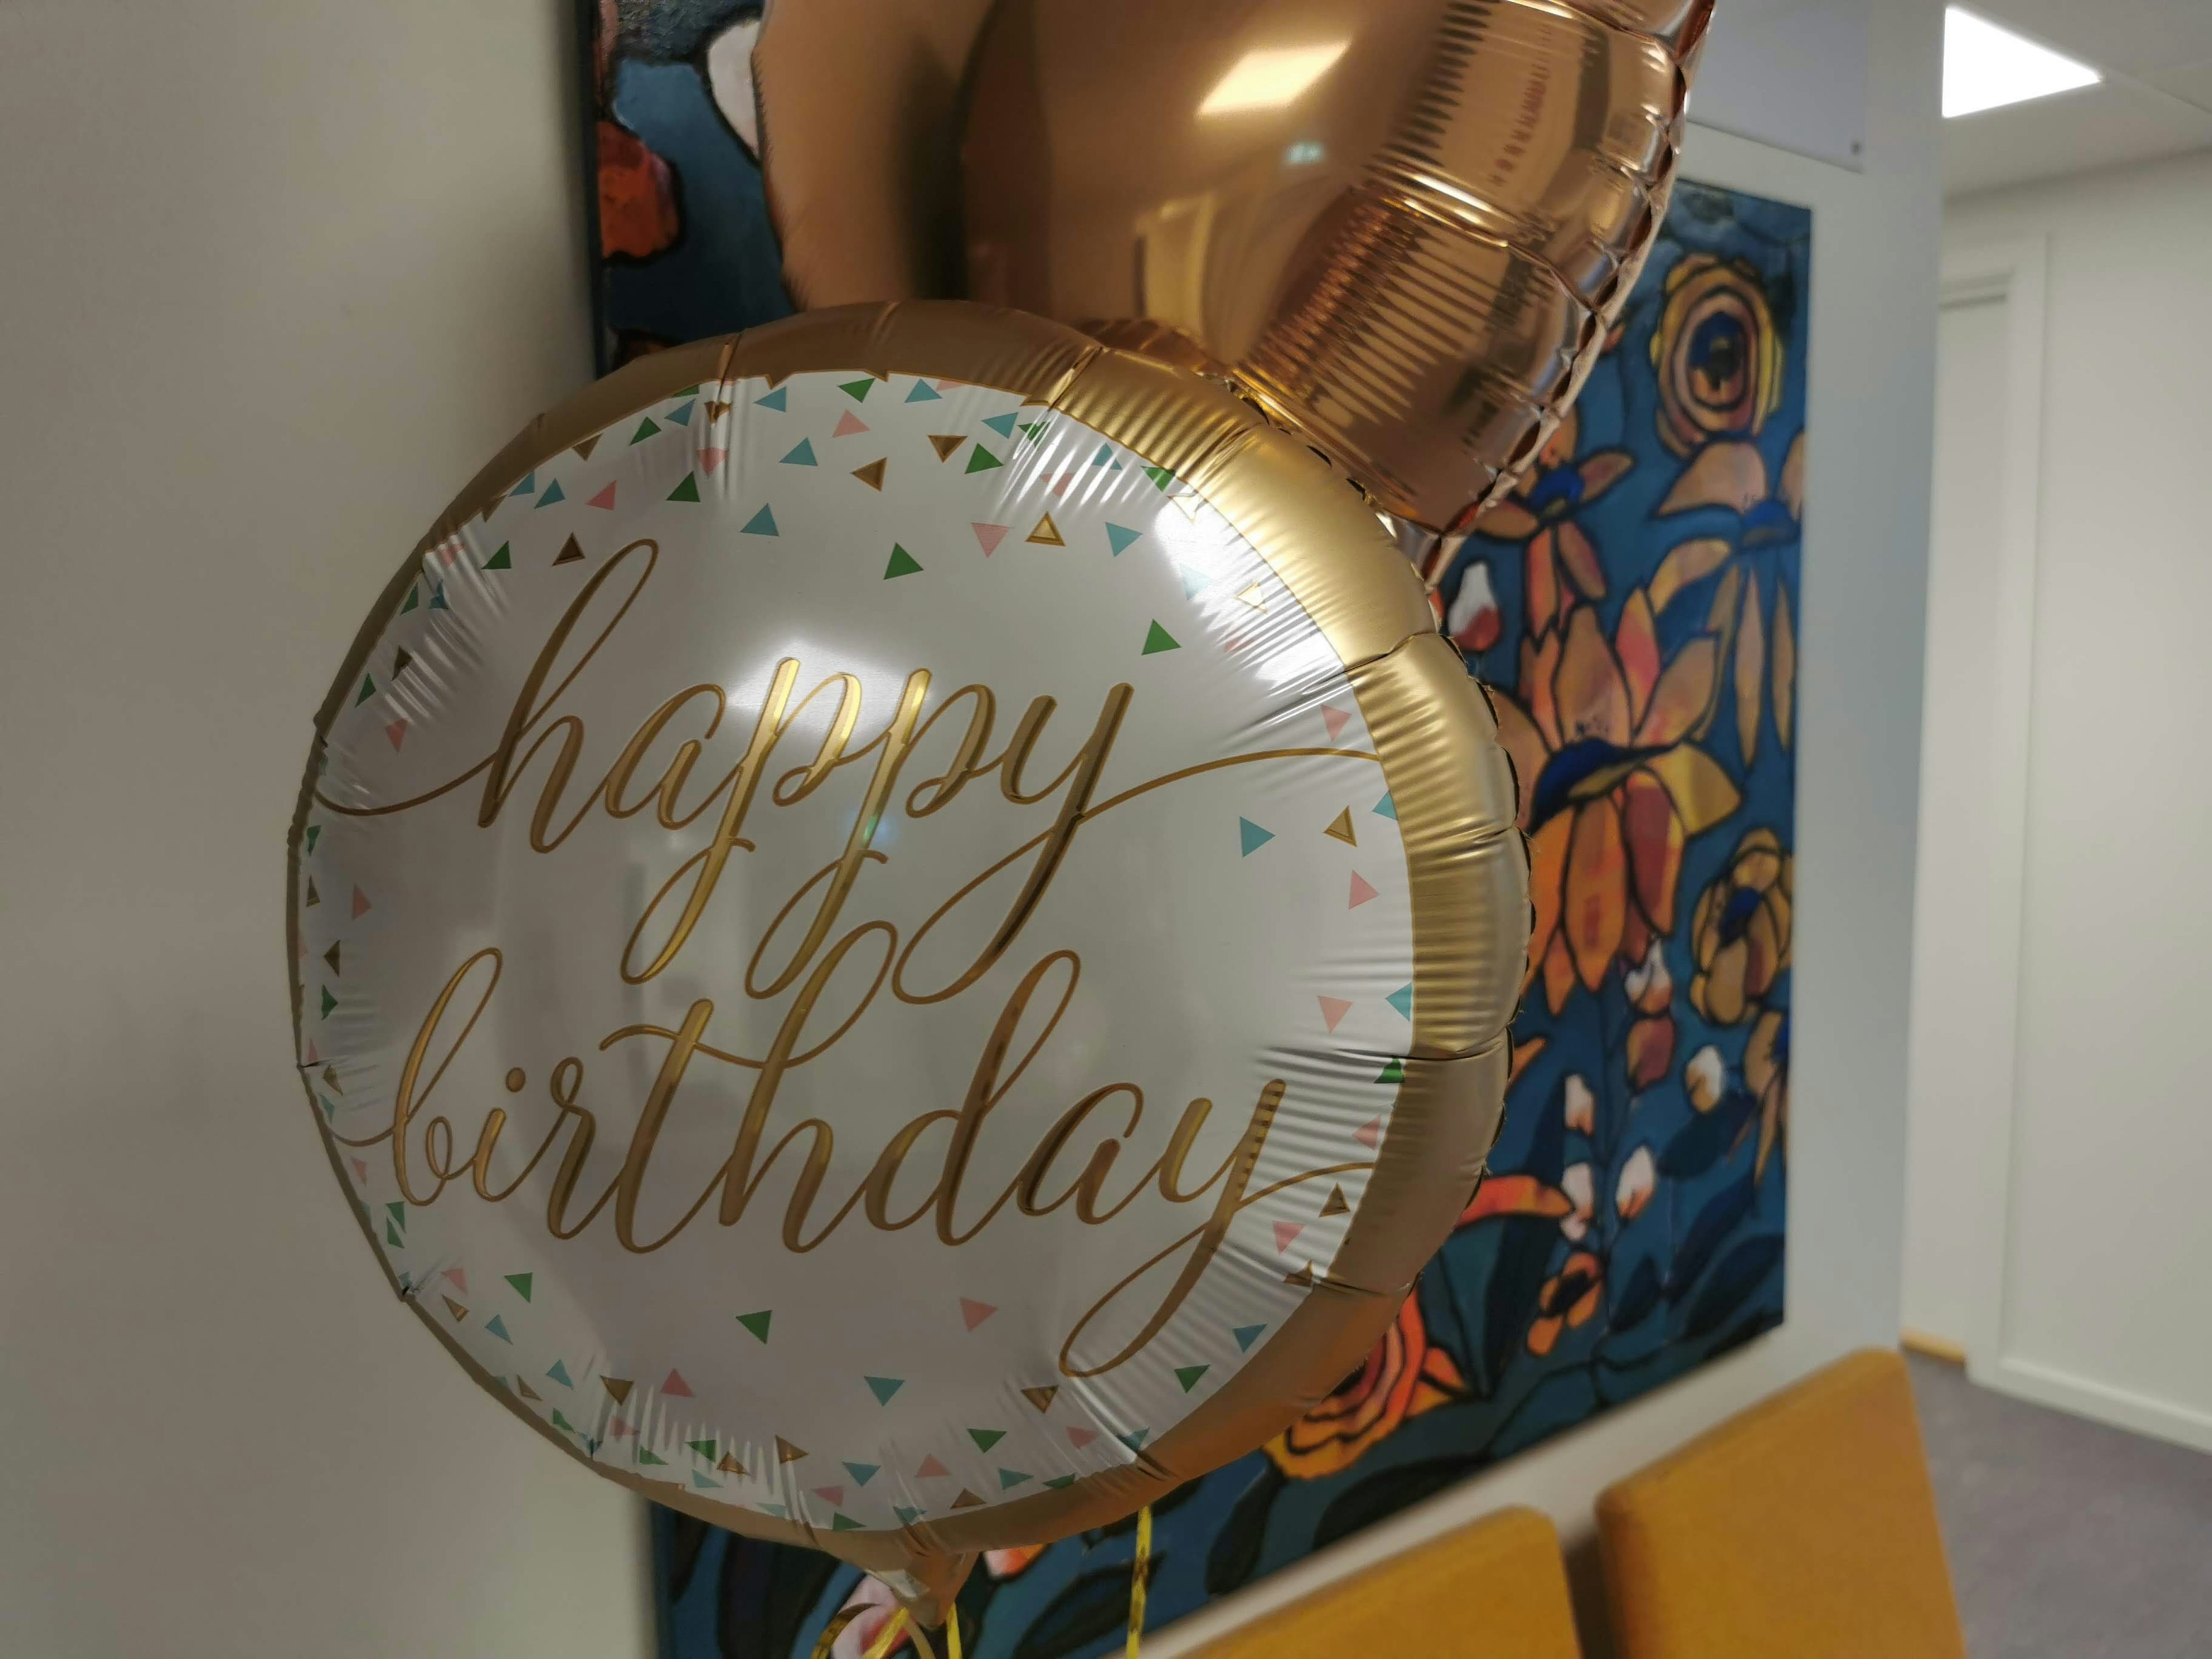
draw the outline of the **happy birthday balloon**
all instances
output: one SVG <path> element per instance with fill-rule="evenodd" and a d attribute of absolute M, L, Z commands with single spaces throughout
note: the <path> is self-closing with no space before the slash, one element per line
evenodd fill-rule
<path fill-rule="evenodd" d="M 1000 0 L 970 64 L 964 166 L 969 295 L 1076 323 L 1104 339 L 1219 375 L 1334 459 L 1386 511 L 1434 529 L 1462 525 L 1523 470 L 1582 383 L 1653 241 L 1670 191 L 1690 79 L 1711 0 L 1273 0 L 1261 7 L 1221 0 Z"/>
<path fill-rule="evenodd" d="M 1490 714 L 1370 512 L 1319 462 L 1215 386 L 1033 319 L 951 302 L 824 312 L 641 361 L 535 423 L 468 487 L 385 591 L 322 710 L 291 850 L 298 1059 L 315 1120 L 362 1226 L 404 1304 L 519 1417 L 602 1474 L 738 1531 L 835 1550 L 928 1605 L 972 1552 L 1096 1526 L 1266 1441 L 1359 1362 L 1470 1195 L 1497 1124 L 1529 910 L 1511 777 Z"/>

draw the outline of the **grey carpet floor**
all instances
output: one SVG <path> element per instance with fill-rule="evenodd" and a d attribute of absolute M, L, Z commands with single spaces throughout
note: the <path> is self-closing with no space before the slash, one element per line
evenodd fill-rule
<path fill-rule="evenodd" d="M 1959 1368 L 1912 1356 L 1912 1378 L 1949 1560 L 1972 1659 L 2203 1659 L 2212 1655 L 2212 1457 L 2014 1400 L 1974 1386 Z"/>

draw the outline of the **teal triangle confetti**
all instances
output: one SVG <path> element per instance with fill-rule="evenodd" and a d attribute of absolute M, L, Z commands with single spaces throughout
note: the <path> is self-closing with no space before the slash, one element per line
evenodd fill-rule
<path fill-rule="evenodd" d="M 941 400 L 941 394 L 927 381 L 918 380 L 904 401 L 909 404 L 921 401 Z"/>
<path fill-rule="evenodd" d="M 534 505 L 539 508 L 564 501 L 565 495 L 558 479 L 550 482 L 544 492 Z"/>
<path fill-rule="evenodd" d="M 1110 523 L 1105 526 L 1113 556 L 1117 556 L 1142 536 L 1144 532 Z"/>
<path fill-rule="evenodd" d="M 320 824 L 310 824 L 305 829 L 304 840 L 307 850 L 311 855 L 314 851 L 321 828 Z"/>
<path fill-rule="evenodd" d="M 1005 1431 L 1000 1430 L 971 1429 L 966 1431 L 979 1451 L 987 1451 L 1005 1437 Z"/>
<path fill-rule="evenodd" d="M 781 464 L 787 465 L 813 466 L 818 464 L 809 439 L 803 440 L 781 459 Z"/>
<path fill-rule="evenodd" d="M 1139 1451 L 1149 1437 L 1149 1429 L 1139 1429 L 1125 1433 L 1117 1434 L 1115 1437 L 1133 1452 Z"/>
<path fill-rule="evenodd" d="M 1013 429 L 1018 414 L 1018 410 L 987 419 L 982 423 L 998 433 L 1002 438 L 1012 441 Z"/>
<path fill-rule="evenodd" d="M 671 422 L 681 425 L 688 425 L 693 413 L 695 404 L 687 402 L 665 412 L 663 418 Z"/>
<path fill-rule="evenodd" d="M 511 1343 L 512 1339 L 503 1323 L 502 1318 L 499 1315 L 495 1315 L 486 1322 L 485 1328 L 488 1333 L 504 1341 Z"/>
<path fill-rule="evenodd" d="M 1032 1480 L 1033 1476 L 1026 1473 L 1000 1468 L 997 1472 L 1000 1477 L 1001 1491 L 1010 1490 Z"/>
<path fill-rule="evenodd" d="M 773 1517 L 781 1519 L 787 1518 L 788 1511 L 785 1505 L 779 1504 L 764 1504 L 758 1506 L 762 1512 Z"/>
<path fill-rule="evenodd" d="M 1231 1333 L 1242 1352 L 1248 1352 L 1252 1345 L 1268 1327 L 1264 1323 L 1234 1328 Z"/>
<path fill-rule="evenodd" d="M 972 474 L 978 471 L 1002 466 L 1003 463 L 986 447 L 978 442 L 972 447 L 969 459 L 964 470 L 966 473 Z"/>
<path fill-rule="evenodd" d="M 756 405 L 773 410 L 780 412 L 786 411 L 787 407 L 787 387 L 780 386 L 754 400 Z"/>
<path fill-rule="evenodd" d="M 894 1504 L 892 1511 L 902 1524 L 910 1525 L 922 1516 L 924 1511 L 917 1508 L 911 1508 Z"/>
<path fill-rule="evenodd" d="M 684 478 L 669 494 L 665 499 L 671 501 L 685 502 L 697 502 L 701 499 L 695 472 L 687 472 Z"/>
<path fill-rule="evenodd" d="M 564 1387 L 574 1387 L 566 1369 L 564 1361 L 556 1360 L 555 1364 L 546 1373 L 547 1376 Z"/>
<path fill-rule="evenodd" d="M 1372 810 L 1374 813 L 1395 820 L 1397 817 L 1394 799 L 1390 793 L 1386 793 L 1376 804 Z"/>
<path fill-rule="evenodd" d="M 450 609 L 445 596 L 443 581 L 435 585 L 427 608 L 432 610 Z"/>
<path fill-rule="evenodd" d="M 1385 999 L 1403 1018 L 1410 1020 L 1413 995 L 1413 986 L 1410 982 Z"/>
<path fill-rule="evenodd" d="M 765 504 L 741 527 L 741 533 L 775 537 L 781 534 L 769 507 Z"/>
<path fill-rule="evenodd" d="M 840 388 L 857 402 L 864 402 L 875 383 L 871 377 L 851 381 L 840 383 Z"/>
<path fill-rule="evenodd" d="M 693 1486 L 696 1489 L 720 1489 L 721 1483 L 708 1478 L 700 1471 L 693 1470 L 690 1477 Z"/>
<path fill-rule="evenodd" d="M 320 1103 L 326 1120 L 333 1118 L 336 1109 L 335 1103 L 327 1097 L 319 1093 L 317 1097 Z"/>
<path fill-rule="evenodd" d="M 1388 1061 L 1376 1079 L 1376 1083 L 1389 1085 L 1401 1084 L 1405 1079 L 1403 1062 L 1401 1058 L 1394 1057 Z"/>
<path fill-rule="evenodd" d="M 1188 565 L 1179 565 L 1178 571 L 1186 599 L 1193 598 L 1212 584 L 1217 578 L 1212 574 L 1198 570 Z"/>
<path fill-rule="evenodd" d="M 879 1465 L 850 1462 L 845 1462 L 843 1465 L 857 1486 L 865 1486 L 880 1469 Z"/>
<path fill-rule="evenodd" d="M 1187 1394 L 1192 1390 L 1210 1368 L 1206 1364 L 1175 1368 L 1175 1374 L 1183 1391 Z"/>
<path fill-rule="evenodd" d="M 1107 466 L 1113 459 L 1111 446 L 1108 444 L 1102 445 L 1089 464 L 1093 466 Z"/>
<path fill-rule="evenodd" d="M 864 1381 L 880 1404 L 887 1404 L 903 1385 L 903 1379 L 890 1378 L 870 1376 L 864 1377 Z"/>
<path fill-rule="evenodd" d="M 634 445 L 658 434 L 662 429 L 649 416 L 641 420 L 640 426 L 634 433 L 630 443 Z"/>
<path fill-rule="evenodd" d="M 532 1294 L 533 1275 L 529 1273 L 505 1275 L 505 1280 L 526 1303 L 532 1301 Z"/>
<path fill-rule="evenodd" d="M 1148 655 L 1180 649 L 1179 642 L 1155 619 L 1151 624 L 1140 655 Z"/>
<path fill-rule="evenodd" d="M 525 477 L 510 493 L 510 496 L 519 496 L 534 494 L 537 489 L 534 469 Z"/>
<path fill-rule="evenodd" d="M 1241 850 L 1240 856 L 1249 857 L 1252 853 L 1274 838 L 1273 834 L 1248 819 L 1239 817 L 1239 827 Z"/>

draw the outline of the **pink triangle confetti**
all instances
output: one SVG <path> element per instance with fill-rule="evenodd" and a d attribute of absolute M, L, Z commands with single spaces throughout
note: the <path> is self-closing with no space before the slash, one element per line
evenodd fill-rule
<path fill-rule="evenodd" d="M 1322 995 L 1316 998 L 1328 1030 L 1333 1033 L 1345 1015 L 1349 1012 L 1353 1004 L 1348 1000 Z"/>
<path fill-rule="evenodd" d="M 815 1495 L 823 1498 L 834 1506 L 842 1505 L 846 1490 L 842 1485 L 823 1486 L 812 1489 Z"/>
<path fill-rule="evenodd" d="M 408 730 L 408 722 L 403 718 L 392 721 L 384 728 L 386 735 L 395 750 L 400 750 Z"/>
<path fill-rule="evenodd" d="M 1331 742 L 1338 739 L 1352 716 L 1350 713 L 1332 706 L 1324 705 L 1319 711 L 1325 725 Z"/>
<path fill-rule="evenodd" d="M 1305 1224 L 1301 1222 L 1277 1221 L 1272 1224 L 1279 1254 L 1285 1252 L 1304 1231 Z"/>
<path fill-rule="evenodd" d="M 999 1310 L 994 1306 L 962 1297 L 959 1300 L 963 1319 L 967 1329 L 971 1332 L 993 1316 Z"/>
<path fill-rule="evenodd" d="M 1357 908 L 1379 896 L 1378 891 L 1355 871 L 1351 877 L 1348 908 Z"/>
<path fill-rule="evenodd" d="M 638 1432 L 637 1429 L 620 1418 L 615 1418 L 611 1421 L 609 1431 L 611 1438 L 634 1437 Z"/>
<path fill-rule="evenodd" d="M 971 528 L 975 533 L 983 553 L 988 557 L 993 553 L 1008 532 L 1010 526 L 971 522 Z"/>
<path fill-rule="evenodd" d="M 1078 1426 L 1071 1426 L 1066 1431 L 1066 1435 L 1072 1444 L 1078 1449 L 1085 1448 L 1099 1437 L 1097 1431 Z"/>
<path fill-rule="evenodd" d="M 1056 496 L 1064 496 L 1068 486 L 1078 476 L 1077 472 L 1071 471 L 1061 474 L 1052 485 L 1050 493 Z"/>
<path fill-rule="evenodd" d="M 468 1293 L 465 1268 L 458 1267 L 442 1271 L 441 1277 L 452 1283 L 465 1295 Z"/>
<path fill-rule="evenodd" d="M 308 1044 L 304 1064 L 311 1066 L 319 1063 L 316 1044 L 312 1040 Z"/>
<path fill-rule="evenodd" d="M 951 1471 L 933 1455 L 930 1455 L 917 1470 L 917 1479 L 939 1478 L 948 1475 Z"/>
<path fill-rule="evenodd" d="M 366 1162 L 358 1158 L 349 1159 L 358 1182 L 365 1184 L 368 1175 L 368 1167 Z"/>
<path fill-rule="evenodd" d="M 660 1391 L 664 1395 L 687 1398 L 694 1397 L 694 1392 L 678 1370 L 672 1369 L 663 1383 Z"/>
<path fill-rule="evenodd" d="M 726 459 L 727 452 L 724 447 L 706 447 L 698 452 L 700 471 L 707 476 L 713 476 Z"/>
<path fill-rule="evenodd" d="M 1355 1139 L 1371 1151 L 1378 1148 L 1383 1129 L 1382 1120 L 1378 1117 L 1370 1121 L 1355 1132 Z"/>
<path fill-rule="evenodd" d="M 587 500 L 586 506 L 611 511 L 616 503 L 617 483 L 611 480 L 602 489 Z"/>
<path fill-rule="evenodd" d="M 372 908 L 370 902 L 357 884 L 352 887 L 351 900 L 351 915 L 354 919 L 357 919 Z"/>
<path fill-rule="evenodd" d="M 938 380 L 933 382 L 935 390 L 942 394 L 963 384 L 956 380 Z"/>
<path fill-rule="evenodd" d="M 833 438 L 866 433 L 872 429 L 848 409 L 842 414 L 840 420 L 833 432 Z"/>

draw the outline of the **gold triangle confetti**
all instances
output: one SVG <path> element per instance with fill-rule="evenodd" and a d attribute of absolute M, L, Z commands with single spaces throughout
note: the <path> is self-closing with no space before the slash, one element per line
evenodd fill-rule
<path fill-rule="evenodd" d="M 1042 516 L 1033 531 L 1025 539 L 1027 543 L 1055 546 L 1066 546 L 1065 541 L 1048 513 Z"/>
<path fill-rule="evenodd" d="M 1348 845 L 1358 845 L 1348 805 L 1331 823 L 1323 832 L 1326 836 L 1337 839 Z"/>
<path fill-rule="evenodd" d="M 1187 520 L 1194 521 L 1205 504 L 1202 497 L 1194 492 L 1186 492 L 1171 496 L 1170 500 L 1183 514 Z"/>
<path fill-rule="evenodd" d="M 705 404 L 709 423 L 718 422 L 729 413 L 733 406 L 729 401 L 710 400 Z"/>
<path fill-rule="evenodd" d="M 1333 1187 L 1329 1196 L 1320 1211 L 1322 1217 L 1347 1213 L 1352 1209 L 1340 1184 Z"/>
<path fill-rule="evenodd" d="M 887 465 L 887 457 L 875 460 L 853 471 L 852 476 L 879 492 L 883 487 Z"/>
<path fill-rule="evenodd" d="M 553 563 L 556 566 L 582 561 L 586 556 L 576 537 L 572 533 L 566 540 Z"/>
<path fill-rule="evenodd" d="M 940 462 L 947 461 L 967 441 L 963 434 L 929 434 L 929 440 Z"/>
<path fill-rule="evenodd" d="M 740 1478 L 745 1478 L 748 1473 L 744 1466 L 732 1454 L 725 1452 L 716 1465 L 717 1471 L 732 1474 Z"/>
<path fill-rule="evenodd" d="M 517 1390 L 521 1397 L 532 1401 L 540 1401 L 542 1397 L 532 1389 L 525 1379 L 517 1377 Z"/>
<path fill-rule="evenodd" d="M 340 963 L 342 943 L 335 943 L 325 955 L 324 958 L 334 975 L 341 972 Z"/>
<path fill-rule="evenodd" d="M 1024 1398 L 1041 1413 L 1048 1412 L 1059 1389 L 1054 1386 L 1028 1388 L 1021 1389 Z"/>
<path fill-rule="evenodd" d="M 341 1094 L 345 1093 L 335 1071 L 334 1065 L 326 1065 L 321 1073 L 324 1083 L 335 1092 Z"/>
<path fill-rule="evenodd" d="M 1265 612 L 1267 608 L 1261 584 L 1256 581 L 1234 595 L 1237 600 L 1256 611 Z"/>
<path fill-rule="evenodd" d="M 404 647 L 397 648 L 394 664 L 392 672 L 395 677 L 410 666 L 414 659 Z"/>
<path fill-rule="evenodd" d="M 775 1442 L 779 1462 L 787 1464 L 806 1457 L 809 1453 L 777 1435 Z"/>
<path fill-rule="evenodd" d="M 602 1377 L 601 1382 L 607 1394 L 618 1404 L 625 1403 L 633 1387 L 633 1380 Z"/>
<path fill-rule="evenodd" d="M 580 459 L 588 460 L 600 440 L 600 434 L 595 434 L 573 446 L 574 452 Z"/>
<path fill-rule="evenodd" d="M 307 884 L 306 897 L 303 902 L 304 907 L 313 907 L 319 904 L 319 896 L 313 879 L 310 878 Z"/>
<path fill-rule="evenodd" d="M 450 1297 L 442 1297 L 443 1303 L 451 1316 L 457 1322 L 465 1319 L 468 1312 L 466 1308 Z"/>
<path fill-rule="evenodd" d="M 1310 1288 L 1314 1285 L 1316 1281 L 1311 1263 L 1307 1263 L 1294 1273 L 1285 1276 L 1285 1284 L 1289 1285 Z"/>
<path fill-rule="evenodd" d="M 964 1486 L 951 1507 L 957 1510 L 982 1505 L 985 1500 Z"/>

